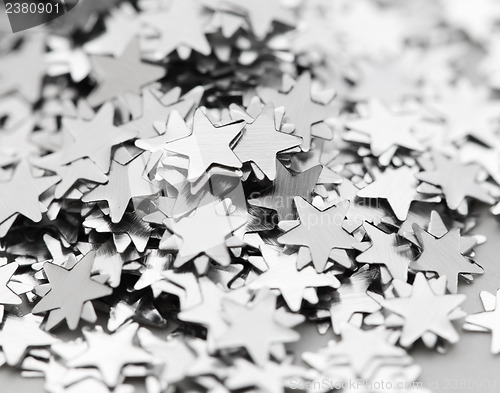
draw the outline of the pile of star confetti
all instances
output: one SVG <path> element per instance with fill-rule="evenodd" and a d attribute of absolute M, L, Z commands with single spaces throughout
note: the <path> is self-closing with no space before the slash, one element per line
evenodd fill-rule
<path fill-rule="evenodd" d="M 228 393 L 246 391 L 271 393 L 340 391 L 349 392 L 431 392 L 417 381 L 422 369 L 411 356 L 416 344 L 437 356 L 460 342 L 461 328 L 492 333 L 491 352 L 500 353 L 499 295 L 481 292 L 484 310 L 468 316 L 460 307 L 466 296 L 460 292 L 479 275 L 488 273 L 474 252 L 487 238 L 470 233 L 478 223 L 478 210 L 500 215 L 500 4 L 495 0 L 136 0 L 82 0 L 67 14 L 43 26 L 12 34 L 7 17 L 0 22 L 0 363 L 25 377 L 43 377 L 46 392 Z M 304 326 L 329 339 L 326 347 L 307 351 Z M 363 381 L 354 390 L 348 381 Z"/>

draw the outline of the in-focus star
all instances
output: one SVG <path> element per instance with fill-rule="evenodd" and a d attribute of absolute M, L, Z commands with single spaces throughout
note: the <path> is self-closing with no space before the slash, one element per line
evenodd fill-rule
<path fill-rule="evenodd" d="M 276 210 L 279 221 L 286 220 L 292 220 L 296 218 L 296 214 L 294 208 L 294 198 L 299 197 L 303 198 L 307 201 L 311 201 L 311 195 L 322 170 L 322 166 L 318 165 L 300 173 L 291 173 L 281 162 L 277 161 L 276 178 L 270 190 L 264 193 L 255 199 L 251 199 L 250 203 L 258 206 Z"/>
<path fill-rule="evenodd" d="M 396 169 L 388 168 L 370 184 L 358 191 L 357 196 L 365 198 L 382 198 L 386 199 L 398 220 L 405 221 L 412 201 L 416 199 L 417 195 L 416 187 L 418 182 L 415 177 L 416 170 L 405 166 Z"/>
<path fill-rule="evenodd" d="M 301 144 L 301 139 L 295 136 L 282 132 L 276 131 L 274 116 L 274 108 L 272 104 L 267 104 L 262 111 L 254 121 L 246 124 L 242 135 L 233 151 L 242 163 L 249 162 L 255 163 L 264 174 L 271 180 L 275 180 L 276 176 L 276 154 L 280 152 L 297 146 Z"/>
<path fill-rule="evenodd" d="M 482 274 L 483 270 L 480 266 L 470 261 L 462 255 L 460 245 L 460 230 L 455 228 L 448 232 L 440 238 L 436 238 L 424 230 L 417 224 L 413 224 L 413 229 L 422 250 L 420 256 L 410 265 L 413 270 L 427 272 L 434 272 L 440 276 L 445 276 L 448 290 L 452 293 L 457 293 L 458 283 L 458 275 L 463 274 L 471 273 L 478 274 Z"/>
<path fill-rule="evenodd" d="M 233 142 L 246 124 L 242 121 L 219 127 L 215 127 L 200 108 L 195 113 L 193 123 L 192 133 L 188 136 L 167 143 L 163 146 L 166 150 L 178 153 L 189 157 L 188 179 L 191 183 L 197 180 L 208 170 L 210 166 L 215 164 L 233 168 L 240 168 L 242 164 L 229 145 Z"/>

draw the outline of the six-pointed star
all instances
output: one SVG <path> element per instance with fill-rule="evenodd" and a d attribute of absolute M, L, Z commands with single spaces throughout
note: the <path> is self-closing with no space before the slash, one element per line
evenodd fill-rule
<path fill-rule="evenodd" d="M 447 280 L 447 288 L 452 293 L 456 293 L 458 285 L 458 275 L 467 273 L 482 274 L 483 270 L 480 266 L 470 261 L 461 254 L 460 243 L 460 230 L 456 228 L 450 231 L 440 238 L 436 238 L 425 231 L 417 224 L 413 224 L 413 229 L 415 234 L 422 249 L 421 255 L 411 264 L 411 268 L 417 271 L 434 272 L 441 276 L 445 276 Z"/>

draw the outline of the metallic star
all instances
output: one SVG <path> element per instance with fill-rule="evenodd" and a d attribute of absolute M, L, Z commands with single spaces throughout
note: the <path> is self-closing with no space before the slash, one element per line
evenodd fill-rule
<path fill-rule="evenodd" d="M 437 238 L 429 234 L 416 224 L 413 225 L 414 232 L 422 249 L 421 255 L 411 264 L 411 268 L 417 271 L 434 272 L 441 276 L 445 276 L 447 280 L 447 288 L 452 294 L 457 292 L 459 274 L 473 273 L 476 274 L 482 274 L 483 270 L 480 266 L 472 262 L 461 254 L 460 241 L 460 230 L 457 228 L 453 229 L 440 238 Z"/>
<path fill-rule="evenodd" d="M 412 291 L 411 296 L 407 297 L 390 299 L 386 300 L 381 303 L 383 307 L 395 313 L 404 317 L 405 321 L 400 340 L 400 344 L 406 347 L 411 345 L 427 332 L 432 332 L 452 343 L 456 343 L 459 338 L 458 334 L 449 319 L 449 314 L 459 306 L 465 299 L 465 295 L 460 294 L 456 295 L 436 295 L 432 290 L 423 273 L 418 273 L 415 278 Z"/>
<path fill-rule="evenodd" d="M 319 165 L 300 173 L 291 173 L 281 162 L 277 161 L 276 178 L 271 189 L 255 199 L 249 200 L 250 204 L 275 210 L 280 221 L 285 220 L 293 220 L 296 216 L 293 203 L 295 197 L 299 197 L 303 198 L 307 201 L 311 201 L 311 194 L 313 189 L 316 184 L 322 169 L 323 168 Z"/>
<path fill-rule="evenodd" d="M 143 177 L 143 172 L 146 164 L 144 155 L 142 154 L 124 166 L 113 160 L 111 164 L 108 183 L 98 186 L 81 198 L 83 202 L 107 201 L 110 209 L 109 215 L 113 223 L 118 223 L 122 218 L 131 199 L 135 197 L 149 196 L 158 192 L 159 188 Z"/>
<path fill-rule="evenodd" d="M 240 168 L 242 164 L 231 149 L 230 144 L 236 138 L 243 128 L 245 124 L 244 122 L 238 122 L 219 127 L 215 127 L 200 108 L 195 113 L 193 123 L 192 133 L 188 136 L 165 144 L 164 147 L 166 150 L 189 156 L 188 181 L 193 182 L 199 179 L 211 165 L 215 164 L 235 168 Z"/>
<path fill-rule="evenodd" d="M 112 289 L 94 280 L 90 277 L 91 272 L 94 261 L 94 252 L 90 252 L 79 261 L 69 270 L 51 263 L 45 263 L 44 269 L 51 286 L 50 291 L 34 306 L 32 313 L 37 314 L 52 310 L 59 309 L 63 313 L 69 327 L 72 331 L 77 328 L 84 305 L 88 301 L 112 294 Z"/>
<path fill-rule="evenodd" d="M 301 224 L 278 238 L 278 240 L 281 244 L 296 245 L 308 247 L 311 253 L 314 266 L 317 272 L 322 272 L 325 268 L 330 254 L 333 249 L 352 249 L 354 244 L 359 242 L 343 228 L 342 224 L 349 206 L 348 202 L 333 206 L 325 210 L 321 211 L 301 198 L 297 197 L 294 200 Z"/>
<path fill-rule="evenodd" d="M 113 125 L 114 109 L 112 104 L 106 102 L 100 109 L 94 117 L 89 121 L 67 118 L 63 119 L 63 127 L 73 135 L 74 139 L 63 150 L 61 164 L 67 164 L 79 159 L 87 157 L 91 159 L 103 172 L 108 173 L 111 161 L 111 154 L 113 146 L 120 144 L 137 136 L 136 132 L 121 129 Z"/>
<path fill-rule="evenodd" d="M 246 124 L 241 138 L 234 149 L 236 156 L 240 159 L 242 163 L 249 162 L 255 163 L 264 174 L 271 180 L 275 180 L 276 176 L 276 154 L 280 152 L 297 146 L 301 144 L 301 139 L 297 137 L 276 130 L 274 115 L 274 108 L 272 104 L 268 104 L 263 108 L 261 113 L 256 117 L 254 121 Z"/>

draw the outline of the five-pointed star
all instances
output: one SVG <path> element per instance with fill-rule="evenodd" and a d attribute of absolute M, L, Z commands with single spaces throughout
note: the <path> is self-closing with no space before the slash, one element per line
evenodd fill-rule
<path fill-rule="evenodd" d="M 302 137 L 302 142 L 301 147 L 303 151 L 308 151 L 311 146 L 311 126 L 324 120 L 333 114 L 332 108 L 326 105 L 320 104 L 312 100 L 310 91 L 311 77 L 310 73 L 303 73 L 297 80 L 294 86 L 289 92 L 285 93 L 279 92 L 273 89 L 266 88 L 258 89 L 259 97 L 266 103 L 272 103 L 276 106 L 285 106 L 285 116 L 295 127 L 295 134 Z"/>
<path fill-rule="evenodd" d="M 135 137 L 137 133 L 129 130 L 123 130 L 113 125 L 114 109 L 112 103 L 105 103 L 100 109 L 94 117 L 89 121 L 67 118 L 63 119 L 63 127 L 69 131 L 75 139 L 63 149 L 61 164 L 67 164 L 82 158 L 89 157 L 103 172 L 107 173 L 110 167 L 112 147 Z"/>
<path fill-rule="evenodd" d="M 415 177 L 415 170 L 406 166 L 395 169 L 388 168 L 370 184 L 358 191 L 357 196 L 365 198 L 383 198 L 387 200 L 398 220 L 402 221 L 406 219 L 411 203 L 416 197 L 417 191 L 416 192 L 417 180 Z"/>
<path fill-rule="evenodd" d="M 480 294 L 485 311 L 467 316 L 465 320 L 466 323 L 482 328 L 486 329 L 491 332 L 491 351 L 494 355 L 500 353 L 500 290 L 497 290 L 496 296 L 486 291 L 482 291 Z M 467 328 L 465 324 L 463 328 Z"/>
<path fill-rule="evenodd" d="M 40 329 L 40 322 L 33 315 L 29 314 L 22 317 L 9 316 L 4 322 L 0 334 L 0 344 L 7 363 L 11 366 L 17 366 L 23 358 L 28 347 L 38 347 L 49 346 L 58 342 L 58 339 Z"/>
<path fill-rule="evenodd" d="M 330 316 L 333 330 L 335 334 L 340 334 L 343 324 L 349 322 L 354 313 L 372 313 L 379 310 L 381 307 L 367 292 L 368 288 L 372 283 L 378 274 L 376 270 L 372 269 L 369 270 L 367 264 L 347 279 L 341 280 L 341 285 L 333 294 L 333 298 L 330 309 Z"/>
<path fill-rule="evenodd" d="M 117 58 L 108 56 L 91 56 L 91 60 L 94 68 L 97 74 L 98 84 L 96 88 L 91 92 L 88 98 L 89 103 L 93 106 L 98 106 L 111 99 L 129 92 L 139 94 L 142 87 L 160 79 L 165 75 L 165 71 L 164 67 L 141 62 L 140 57 L 139 45 L 136 38 L 130 44 L 123 54 L 123 55 Z"/>
<path fill-rule="evenodd" d="M 282 296 L 289 307 L 292 311 L 297 312 L 300 310 L 305 289 L 310 288 L 325 287 L 338 288 L 340 283 L 336 277 L 330 274 L 318 273 L 310 266 L 308 266 L 299 271 L 296 266 L 297 264 L 297 254 L 288 255 L 276 252 L 267 246 L 261 246 L 261 251 L 269 269 L 249 284 L 249 288 L 254 290 L 266 287 L 272 289 L 279 289 Z"/>
<path fill-rule="evenodd" d="M 133 344 L 139 325 L 134 323 L 124 327 L 112 334 L 108 334 L 100 330 L 83 330 L 83 334 L 88 345 L 88 349 L 68 362 L 71 367 L 94 367 L 98 368 L 102 375 L 104 382 L 109 386 L 115 386 L 119 383 L 121 370 L 126 364 L 136 364 L 151 363 L 154 357 L 141 348 Z"/>
<path fill-rule="evenodd" d="M 407 354 L 404 349 L 396 346 L 388 341 L 389 335 L 392 333 L 383 327 L 379 327 L 371 330 L 362 330 L 348 323 L 344 323 L 341 329 L 341 340 L 333 345 L 328 347 L 327 351 L 329 359 L 339 357 L 345 359 L 352 367 L 357 375 L 364 376 L 370 370 L 370 364 L 377 360 L 381 360 L 387 363 L 401 362 L 403 358 L 407 358 Z"/>
<path fill-rule="evenodd" d="M 146 13 L 142 17 L 143 22 L 158 31 L 159 35 L 159 42 L 153 46 L 154 57 L 162 59 L 178 48 L 183 47 L 188 49 L 187 56 L 194 50 L 204 55 L 209 55 L 211 52 L 211 48 L 204 31 L 205 19 L 203 6 L 201 2 L 196 0 L 174 0 L 166 11 Z"/>
<path fill-rule="evenodd" d="M 43 77 L 46 69 L 46 65 L 42 59 L 45 52 L 45 39 L 44 35 L 38 34 L 34 34 L 24 36 L 24 42 L 19 50 L 8 55 L 3 54 L 0 60 L 0 94 L 12 90 L 18 90 L 29 102 L 34 103 L 40 98 Z M 18 72 L 22 71 L 21 76 Z"/>
<path fill-rule="evenodd" d="M 301 145 L 301 139 L 292 135 L 282 132 L 276 130 L 274 118 L 274 108 L 272 104 L 267 104 L 255 120 L 251 123 L 247 123 L 244 129 L 243 134 L 233 151 L 242 163 L 251 162 L 255 163 L 264 174 L 271 180 L 275 180 L 276 176 L 276 153 Z"/>
<path fill-rule="evenodd" d="M 459 338 L 458 334 L 449 319 L 449 314 L 459 306 L 465 299 L 465 295 L 460 294 L 448 295 L 436 295 L 432 290 L 423 273 L 418 273 L 415 278 L 413 285 L 411 296 L 408 297 L 389 299 L 382 302 L 383 307 L 405 318 L 405 321 L 400 340 L 400 344 L 406 347 L 411 345 L 423 335 L 427 332 L 432 332 L 452 343 L 457 342 Z"/>
<path fill-rule="evenodd" d="M 471 262 L 461 254 L 460 241 L 460 232 L 459 228 L 455 228 L 450 231 L 440 238 L 436 238 L 425 231 L 418 224 L 414 224 L 413 227 L 414 232 L 422 249 L 422 252 L 418 259 L 411 264 L 411 268 L 417 271 L 434 272 L 441 276 L 445 276 L 447 280 L 447 288 L 452 293 L 456 293 L 458 285 L 458 275 L 468 273 L 482 274 L 483 270 L 480 266 Z"/>
<path fill-rule="evenodd" d="M 197 109 L 194 116 L 192 132 L 189 136 L 164 144 L 166 150 L 175 152 L 189 157 L 188 181 L 193 182 L 200 178 L 211 165 L 215 164 L 235 168 L 240 168 L 242 164 L 232 150 L 230 146 L 231 142 L 237 137 L 245 125 L 243 121 L 234 123 L 219 127 L 215 127 L 201 109 Z"/>
<path fill-rule="evenodd" d="M 282 244 L 304 246 L 309 248 L 314 266 L 317 272 L 322 272 L 325 268 L 332 249 L 352 249 L 354 244 L 359 242 L 343 228 L 342 224 L 349 206 L 348 202 L 333 206 L 325 210 L 321 211 L 301 198 L 297 197 L 294 200 L 301 223 L 296 227 L 278 238 L 278 241 Z"/>
<path fill-rule="evenodd" d="M 90 300 L 106 296 L 112 293 L 112 289 L 105 285 L 99 283 L 90 277 L 95 253 L 92 251 L 86 255 L 69 270 L 57 265 L 50 263 L 44 264 L 44 270 L 51 286 L 50 290 L 35 306 L 32 312 L 35 314 L 57 309 L 61 310 L 65 317 L 69 328 L 73 330 L 77 328 L 84 304 Z"/>
<path fill-rule="evenodd" d="M 251 305 L 240 305 L 229 300 L 223 301 L 225 314 L 230 325 L 226 332 L 221 336 L 217 338 L 217 346 L 222 349 L 225 348 L 235 348 L 244 347 L 254 362 L 259 365 L 263 366 L 269 359 L 270 348 L 273 343 L 287 343 L 299 340 L 299 334 L 293 330 L 280 324 L 275 319 L 276 307 L 276 296 L 265 290 L 262 290 Z"/>
<path fill-rule="evenodd" d="M 81 198 L 83 202 L 107 201 L 109 206 L 110 212 L 109 214 L 112 222 L 117 223 L 121 220 L 130 200 L 135 197 L 148 196 L 152 195 L 158 192 L 159 188 L 143 177 L 143 172 L 146 165 L 146 159 L 142 153 L 126 165 L 122 165 L 113 160 L 111 164 L 108 183 L 98 186 Z"/>
<path fill-rule="evenodd" d="M 412 133 L 412 129 L 419 117 L 413 114 L 393 114 L 387 107 L 377 100 L 371 100 L 369 107 L 369 116 L 365 118 L 351 120 L 346 123 L 348 128 L 368 134 L 370 137 L 370 148 L 373 155 L 378 157 L 392 147 L 397 146 L 411 150 L 422 151 L 423 147 Z"/>
<path fill-rule="evenodd" d="M 194 213 L 177 221 L 171 221 L 172 231 L 177 235 L 182 238 L 182 243 L 174 263 L 175 268 L 181 266 L 201 253 L 205 253 L 220 264 L 226 266 L 230 264 L 231 259 L 226 247 L 225 243 L 228 237 L 236 230 L 245 224 L 246 219 L 240 216 L 230 215 L 218 215 L 215 209 L 216 204 L 211 195 L 208 195 L 200 201 L 199 206 Z"/>
<path fill-rule="evenodd" d="M 386 266 L 392 277 L 406 282 L 408 274 L 408 268 L 411 260 L 409 253 L 409 243 L 401 237 L 394 233 L 389 234 L 384 232 L 371 224 L 365 223 L 364 227 L 373 245 L 356 258 L 357 262 L 372 264 L 381 264 Z"/>
<path fill-rule="evenodd" d="M 276 178 L 270 192 L 260 196 L 256 199 L 250 200 L 250 203 L 261 207 L 265 207 L 276 211 L 280 221 L 285 220 L 293 220 L 296 216 L 293 204 L 294 198 L 298 196 L 308 201 L 311 201 L 311 193 L 317 182 L 322 169 L 321 165 L 315 166 L 303 172 L 295 174 L 291 172 L 279 161 L 277 161 Z"/>
<path fill-rule="evenodd" d="M 12 262 L 0 267 L 0 305 L 15 304 L 21 304 L 22 302 L 21 298 L 7 286 L 10 279 L 19 266 L 17 262 Z"/>
<path fill-rule="evenodd" d="M 222 2 L 235 8 L 235 10 L 243 9 L 248 16 L 254 34 L 259 40 L 263 40 L 270 31 L 274 20 L 276 21 L 289 26 L 295 26 L 295 17 L 292 10 L 286 8 L 282 5 L 280 0 L 254 0 L 251 2 L 243 3 L 237 0 L 222 0 Z"/>
<path fill-rule="evenodd" d="M 144 89 L 142 97 L 142 113 L 140 117 L 122 125 L 120 128 L 131 131 L 136 133 L 138 138 L 148 138 L 158 136 L 158 132 L 154 129 L 154 123 L 157 121 L 167 121 L 170 113 L 174 110 L 178 111 L 181 117 L 184 118 L 193 106 L 193 102 L 190 100 L 182 100 L 170 105 L 164 105 L 158 97 L 149 89 Z"/>
<path fill-rule="evenodd" d="M 476 180 L 480 167 L 476 164 L 462 164 L 457 160 L 449 158 L 434 151 L 433 157 L 435 165 L 435 170 L 417 173 L 416 176 L 419 180 L 441 187 L 446 199 L 447 204 L 450 209 L 455 210 L 464 202 L 466 197 L 471 197 L 490 204 L 494 202 L 494 198 L 490 196 L 486 190 L 482 188 L 480 184 Z"/>
<path fill-rule="evenodd" d="M 0 183 L 0 223 L 6 220 L 17 213 L 21 214 L 35 222 L 39 222 L 42 218 L 39 199 L 40 195 L 60 180 L 59 176 L 47 176 L 38 178 L 34 178 L 31 173 L 30 167 L 27 161 L 21 161 L 18 165 L 9 181 Z"/>

